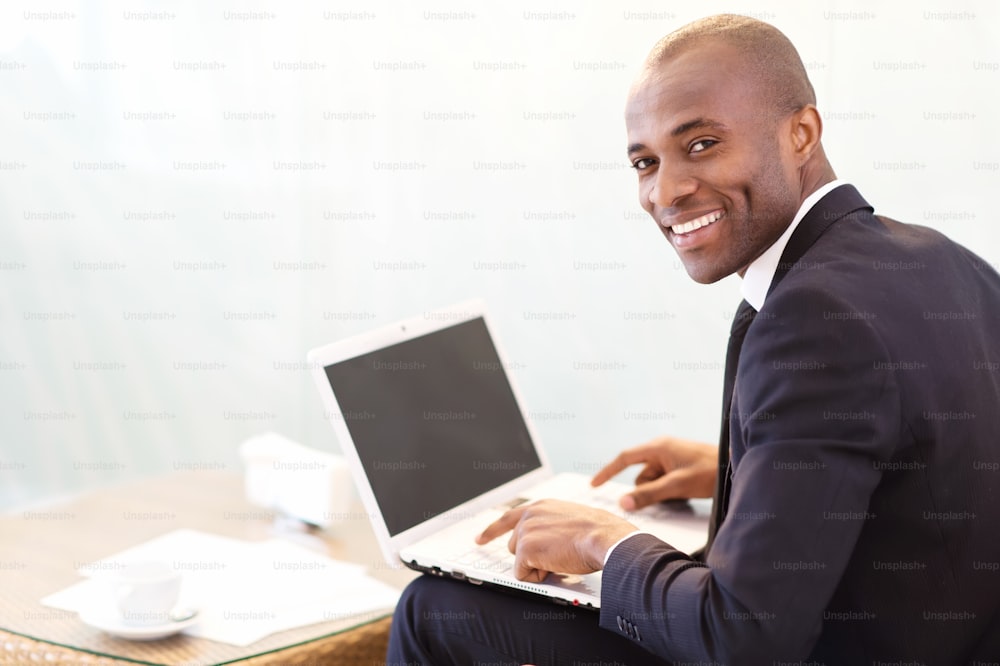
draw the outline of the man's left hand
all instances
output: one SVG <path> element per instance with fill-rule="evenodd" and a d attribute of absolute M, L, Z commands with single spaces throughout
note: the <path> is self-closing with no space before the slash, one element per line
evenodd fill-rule
<path fill-rule="evenodd" d="M 477 543 L 484 544 L 505 533 L 512 532 L 508 544 L 509 550 L 515 554 L 515 576 L 521 580 L 540 582 L 551 572 L 574 574 L 585 574 L 601 570 L 607 550 L 616 542 L 638 528 L 628 522 L 606 511 L 559 500 L 540 500 L 508 511 L 477 537 Z"/>

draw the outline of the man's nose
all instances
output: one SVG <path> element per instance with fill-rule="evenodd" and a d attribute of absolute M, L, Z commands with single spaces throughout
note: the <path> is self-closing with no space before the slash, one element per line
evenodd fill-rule
<path fill-rule="evenodd" d="M 697 188 L 697 182 L 680 167 L 659 163 L 652 187 L 648 195 L 649 202 L 656 208 L 665 209 L 676 207 L 683 198 L 695 192 Z"/>

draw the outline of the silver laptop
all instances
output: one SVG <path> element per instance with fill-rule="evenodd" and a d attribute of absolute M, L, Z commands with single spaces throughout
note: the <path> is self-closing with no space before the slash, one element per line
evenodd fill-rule
<path fill-rule="evenodd" d="M 709 506 L 704 502 L 663 504 L 627 514 L 618 507 L 618 499 L 629 487 L 612 481 L 594 489 L 585 475 L 552 472 L 494 339 L 485 307 L 479 300 L 432 312 L 309 351 L 308 359 L 330 422 L 340 442 L 386 561 L 397 567 L 400 563 L 419 571 L 541 596 L 559 603 L 599 609 L 601 573 L 579 576 L 551 574 L 541 585 L 517 580 L 513 574 L 513 556 L 507 550 L 507 536 L 480 547 L 473 538 L 507 509 L 524 502 L 551 497 L 595 505 L 622 516 L 683 551 L 690 552 L 705 544 Z"/>

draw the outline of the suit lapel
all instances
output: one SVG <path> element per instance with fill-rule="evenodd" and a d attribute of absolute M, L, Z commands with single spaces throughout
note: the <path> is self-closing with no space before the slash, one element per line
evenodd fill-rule
<path fill-rule="evenodd" d="M 805 253 L 834 222 L 856 211 L 863 209 L 873 212 L 872 208 L 853 185 L 843 185 L 833 190 L 820 199 L 801 220 L 784 249 L 768 291 L 768 295 Z"/>

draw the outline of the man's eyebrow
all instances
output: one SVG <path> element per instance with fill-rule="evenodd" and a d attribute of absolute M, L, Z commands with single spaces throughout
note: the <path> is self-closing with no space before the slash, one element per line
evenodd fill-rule
<path fill-rule="evenodd" d="M 697 118 L 681 124 L 675 127 L 669 134 L 673 137 L 677 137 L 693 129 L 714 129 L 720 131 L 728 131 L 728 127 L 723 123 L 709 119 L 703 118 Z M 645 150 L 646 146 L 641 143 L 635 143 L 628 146 L 627 155 Z"/>
<path fill-rule="evenodd" d="M 640 151 L 645 150 L 645 145 L 640 143 L 636 143 L 629 145 L 627 151 L 627 155 L 631 156 L 633 154 Z"/>
<path fill-rule="evenodd" d="M 671 132 L 671 137 L 677 137 L 693 129 L 714 129 L 724 131 L 728 129 L 723 123 L 714 120 L 703 118 L 699 118 L 683 123 L 674 128 Z"/>

